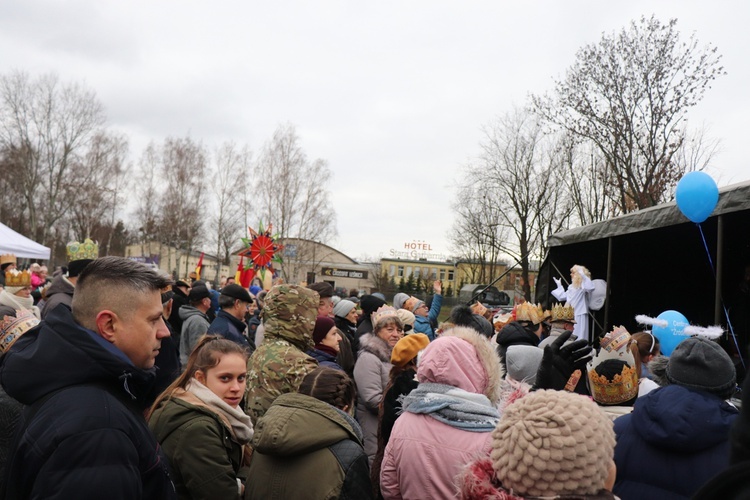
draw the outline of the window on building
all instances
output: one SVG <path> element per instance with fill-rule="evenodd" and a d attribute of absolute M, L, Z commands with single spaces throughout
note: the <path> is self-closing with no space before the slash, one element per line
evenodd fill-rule
<path fill-rule="evenodd" d="M 453 281 L 454 279 L 454 271 L 452 270 L 448 270 L 448 281 Z"/>
<path fill-rule="evenodd" d="M 398 272 L 397 276 L 401 278 L 402 277 L 404 277 L 404 266 L 398 266 Z"/>
<path fill-rule="evenodd" d="M 437 278 L 437 268 L 432 268 L 431 271 L 431 278 L 432 280 L 436 280 Z"/>
<path fill-rule="evenodd" d="M 393 277 L 395 273 L 395 267 L 394 265 L 390 265 L 389 270 L 389 276 Z"/>
<path fill-rule="evenodd" d="M 408 277 L 412 275 L 412 268 L 411 266 L 407 266 L 406 269 L 406 276 Z"/>
<path fill-rule="evenodd" d="M 414 275 L 415 279 L 419 279 L 421 274 L 421 271 L 420 267 L 416 266 L 414 269 Z"/>
<path fill-rule="evenodd" d="M 441 281 L 445 280 L 445 276 L 446 274 L 445 269 L 440 269 L 440 279 Z"/>

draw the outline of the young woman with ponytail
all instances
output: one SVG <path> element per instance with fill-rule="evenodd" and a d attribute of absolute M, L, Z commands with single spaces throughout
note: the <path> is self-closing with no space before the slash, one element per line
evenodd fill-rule
<path fill-rule="evenodd" d="M 253 427 L 249 416 L 244 413 L 240 405 L 245 392 L 248 353 L 245 348 L 234 342 L 217 336 L 205 336 L 200 339 L 189 357 L 185 371 L 156 399 L 147 416 L 150 427 L 168 457 L 176 490 L 180 499 L 224 499 L 241 498 L 245 487 L 241 470 L 249 451 L 248 444 L 253 436 Z"/>

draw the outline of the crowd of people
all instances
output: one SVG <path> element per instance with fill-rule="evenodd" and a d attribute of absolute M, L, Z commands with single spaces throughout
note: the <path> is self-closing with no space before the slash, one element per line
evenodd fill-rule
<path fill-rule="evenodd" d="M 216 290 L 196 277 L 176 281 L 149 266 L 120 257 L 74 259 L 50 281 L 41 265 L 18 271 L 15 259 L 0 255 L 4 283 L 0 298 L 0 413 L 4 420 L 0 437 L 1 496 L 5 498 L 356 499 L 526 499 L 542 498 L 611 499 L 744 498 L 750 488 L 743 480 L 750 470 L 750 406 L 736 408 L 737 377 L 733 361 L 716 341 L 699 336 L 686 337 L 668 357 L 661 355 L 659 339 L 648 330 L 632 333 L 618 326 L 592 344 L 580 308 L 591 279 L 584 266 L 573 267 L 569 289 L 558 288 L 554 295 L 579 301 L 555 303 L 548 310 L 529 302 L 518 303 L 511 314 L 494 314 L 481 304 L 455 306 L 441 323 L 442 287 L 436 280 L 430 301 L 398 293 L 389 301 L 379 293 L 338 297 L 329 283 L 277 284 L 267 290 L 225 282 Z"/>

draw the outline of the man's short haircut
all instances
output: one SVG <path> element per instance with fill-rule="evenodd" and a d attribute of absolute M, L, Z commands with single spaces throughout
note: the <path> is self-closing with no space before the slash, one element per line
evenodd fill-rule
<path fill-rule="evenodd" d="M 125 311 L 134 310 L 133 295 L 144 294 L 155 291 L 159 292 L 164 288 L 172 284 L 171 278 L 165 274 L 146 265 L 123 257 L 108 256 L 97 259 L 88 264 L 79 276 L 76 285 L 72 301 L 72 309 L 75 320 L 81 325 L 94 330 L 96 316 L 101 310 L 110 309 L 119 314 L 126 314 Z"/>
<path fill-rule="evenodd" d="M 227 309 L 233 307 L 234 304 L 237 299 L 233 297 L 226 295 L 221 294 L 218 299 L 218 303 L 220 308 L 223 309 Z"/>

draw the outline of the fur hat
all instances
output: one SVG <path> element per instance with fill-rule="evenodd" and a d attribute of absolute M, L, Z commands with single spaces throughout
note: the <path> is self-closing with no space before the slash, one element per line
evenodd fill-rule
<path fill-rule="evenodd" d="M 345 299 L 339 301 L 334 307 L 333 311 L 333 315 L 341 318 L 345 318 L 352 310 L 356 308 L 356 304 L 348 300 L 349 299 Z"/>
<path fill-rule="evenodd" d="M 410 361 L 416 357 L 419 352 L 427 347 L 430 343 L 429 338 L 424 334 L 420 333 L 416 333 L 402 337 L 395 345 L 391 354 L 391 363 L 396 366 L 403 367 Z"/>
<path fill-rule="evenodd" d="M 472 328 L 489 339 L 494 335 L 494 329 L 492 324 L 482 316 L 474 312 L 470 306 L 460 305 L 454 307 L 451 311 L 450 320 L 454 325 L 461 326 L 466 326 Z"/>
<path fill-rule="evenodd" d="M 734 366 L 730 357 L 716 342 L 700 337 L 692 337 L 684 340 L 677 345 L 670 356 L 666 369 L 666 377 L 671 383 L 694 389 L 710 392 L 724 398 L 728 398 L 732 393 L 736 385 L 736 374 Z"/>
<path fill-rule="evenodd" d="M 402 308 L 404 303 L 409 297 L 409 295 L 404 293 L 398 293 L 394 295 L 393 302 L 393 307 L 397 309 L 401 309 Z"/>
<path fill-rule="evenodd" d="M 316 319 L 315 326 L 313 330 L 312 337 L 315 344 L 319 344 L 335 326 L 334 320 L 326 316 L 318 316 Z"/>
<path fill-rule="evenodd" d="M 565 391 L 539 390 L 522 397 L 506 407 L 497 427 L 492 433 L 492 445 L 491 458 L 498 479 L 504 487 L 521 496 L 535 496 L 554 497 L 558 495 L 586 495 L 595 494 L 603 488 L 614 453 L 615 439 L 612 421 L 598 406 L 587 397 Z"/>

